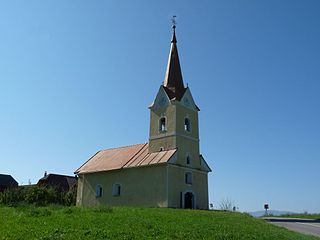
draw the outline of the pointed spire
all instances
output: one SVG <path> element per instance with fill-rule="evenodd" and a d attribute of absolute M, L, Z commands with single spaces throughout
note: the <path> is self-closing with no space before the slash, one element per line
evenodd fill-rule
<path fill-rule="evenodd" d="M 172 28 L 173 28 L 173 34 L 172 38 L 171 43 L 177 43 L 175 31 L 176 27 L 174 24 Z"/>
<path fill-rule="evenodd" d="M 175 31 L 176 27 L 176 24 L 174 20 L 173 23 L 173 31 L 171 43 L 171 47 L 169 55 L 168 63 L 164 82 L 163 86 L 164 86 L 167 93 L 170 99 L 176 98 L 177 100 L 181 99 L 185 91 L 185 88 L 183 82 L 179 59 L 177 46 L 176 43 L 177 43 Z"/>

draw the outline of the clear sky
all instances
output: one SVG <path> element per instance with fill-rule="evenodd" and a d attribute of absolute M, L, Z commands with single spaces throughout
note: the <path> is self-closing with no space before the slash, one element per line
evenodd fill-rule
<path fill-rule="evenodd" d="M 312 0 L 224 1 L 66 1 L 18 0 L 14 1 L 0 1 L 0 173 L 10 174 L 21 184 L 36 183 L 45 171 L 70 175 L 97 150 L 147 142 L 149 132 L 149 105 L 153 100 L 164 78 L 171 38 L 171 15 L 177 15 L 177 36 L 180 59 L 185 84 L 188 83 L 194 98 L 200 109 L 200 150 L 213 170 L 209 175 L 209 190 L 210 200 L 217 208 L 223 199 L 228 198 L 242 211 L 262 210 L 264 202 L 268 202 L 271 209 L 298 211 L 320 212 L 320 93 L 320 1 Z"/>

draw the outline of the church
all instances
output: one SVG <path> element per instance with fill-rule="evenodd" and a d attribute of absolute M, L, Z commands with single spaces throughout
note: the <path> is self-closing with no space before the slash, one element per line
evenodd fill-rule
<path fill-rule="evenodd" d="M 199 144 L 199 133 L 198 112 L 200 111 L 193 98 L 189 87 L 184 86 L 178 53 L 176 35 L 176 27 L 174 23 L 172 36 L 171 45 L 165 78 L 153 102 L 149 107 L 150 111 L 150 118 L 149 141 L 145 143 L 104 150 L 99 151 L 74 172 L 78 175 L 77 206 L 87 206 L 98 205 L 121 206 L 160 207 L 200 209 L 208 209 L 208 173 L 212 171 L 200 153 Z"/>

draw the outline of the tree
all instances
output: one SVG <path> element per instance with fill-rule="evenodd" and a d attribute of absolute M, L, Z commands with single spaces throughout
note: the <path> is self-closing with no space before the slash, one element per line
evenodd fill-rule
<path fill-rule="evenodd" d="M 228 211 L 235 211 L 236 209 L 236 208 L 234 204 L 230 199 L 226 198 L 222 200 L 219 205 L 221 210 Z"/>

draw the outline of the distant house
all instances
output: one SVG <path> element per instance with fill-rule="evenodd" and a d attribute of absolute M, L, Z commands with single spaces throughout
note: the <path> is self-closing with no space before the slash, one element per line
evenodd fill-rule
<path fill-rule="evenodd" d="M 0 175 L 0 192 L 4 191 L 5 189 L 14 187 L 18 187 L 18 183 L 11 175 L 1 174 Z"/>
<path fill-rule="evenodd" d="M 54 174 L 47 174 L 46 171 L 43 178 L 42 178 L 38 181 L 37 186 L 46 187 L 51 186 L 49 187 L 54 187 L 62 191 L 68 191 L 77 187 L 77 177 L 64 175 Z"/>

